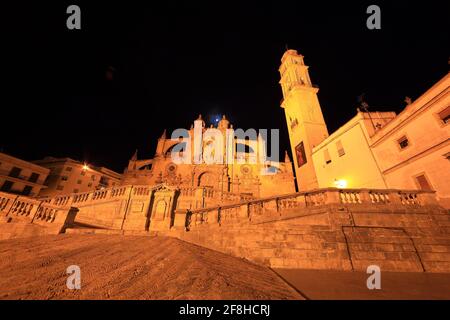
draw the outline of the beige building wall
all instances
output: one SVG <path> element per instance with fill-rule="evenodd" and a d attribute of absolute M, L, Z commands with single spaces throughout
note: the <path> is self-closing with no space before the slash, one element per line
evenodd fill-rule
<path fill-rule="evenodd" d="M 357 115 L 316 147 L 313 149 L 312 156 L 320 188 L 335 187 L 360 188 L 387 188 L 386 184 L 373 154 L 369 146 L 369 134 L 374 131 L 373 127 L 377 125 L 382 126 L 396 116 L 394 112 L 378 112 L 364 113 L 358 111 Z"/>
<path fill-rule="evenodd" d="M 48 169 L 38 165 L 17 158 L 0 152 L 0 191 L 31 196 L 36 196 L 45 188 L 44 183 L 49 173 Z"/>
<path fill-rule="evenodd" d="M 90 166 L 75 160 L 68 158 L 59 158 L 47 157 L 41 160 L 34 161 L 33 162 L 49 169 L 50 173 L 47 179 L 46 184 L 47 188 L 41 191 L 40 196 L 46 197 L 62 194 L 68 194 L 86 192 L 108 187 L 119 185 L 122 175 L 106 168 Z"/>
<path fill-rule="evenodd" d="M 409 105 L 393 120 L 374 135 L 371 140 L 371 145 L 382 172 L 390 188 L 410 189 L 426 189 L 430 188 L 437 191 L 437 196 L 443 205 L 450 207 L 450 115 L 450 97 L 449 93 L 450 79 L 450 74 L 447 75 L 416 100 Z"/>
<path fill-rule="evenodd" d="M 294 50 L 287 50 L 283 56 L 280 71 L 284 99 L 281 104 L 285 111 L 299 190 L 309 190 L 319 187 L 420 189 L 435 190 L 439 200 L 445 207 L 450 207 L 450 98 L 449 94 L 450 74 L 447 75 L 415 101 L 411 103 L 398 115 L 393 112 L 358 112 L 356 116 L 328 137 L 325 125 L 317 98 L 317 91 L 309 79 L 308 68 L 303 62 L 303 57 Z M 297 149 L 302 143 L 302 153 Z"/>

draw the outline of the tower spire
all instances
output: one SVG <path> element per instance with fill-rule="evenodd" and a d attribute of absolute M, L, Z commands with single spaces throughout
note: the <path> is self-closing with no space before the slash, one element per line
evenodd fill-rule
<path fill-rule="evenodd" d="M 138 157 L 137 152 L 138 154 L 138 150 L 136 148 L 135 152 L 131 158 L 131 161 L 137 161 Z"/>
<path fill-rule="evenodd" d="M 297 185 L 299 191 L 303 191 L 313 189 L 318 187 L 318 183 L 312 158 L 312 149 L 329 136 L 317 95 L 319 89 L 312 85 L 308 70 L 309 67 L 304 63 L 304 57 L 295 50 L 289 49 L 282 55 L 281 64 L 279 70 L 281 78 L 280 83 L 282 88 L 283 98 L 281 105 L 285 112 L 294 164 Z"/>

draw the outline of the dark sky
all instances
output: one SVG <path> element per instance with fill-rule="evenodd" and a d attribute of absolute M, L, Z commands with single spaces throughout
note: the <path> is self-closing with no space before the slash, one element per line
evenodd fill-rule
<path fill-rule="evenodd" d="M 280 59 L 287 45 L 303 54 L 313 82 L 320 87 L 319 98 L 330 133 L 354 116 L 358 97 L 363 91 L 372 110 L 402 110 L 405 96 L 416 98 L 448 72 L 450 33 L 449 18 L 450 6 L 448 1 L 399 1 L 379 2 L 335 1 L 249 2 L 244 6 L 230 2 L 166 1 L 162 4 L 153 1 L 139 2 L 124 1 L 120 3 L 72 0 L 45 4 L 40 1 L 21 2 L 10 8 L 2 4 L 2 37 L 3 69 L 0 150 L 28 160 L 38 159 L 48 155 L 60 157 L 67 156 L 122 171 L 136 148 L 141 158 L 154 156 L 156 140 L 164 129 L 188 128 L 200 112 L 206 117 L 226 113 L 236 128 L 281 128 L 281 148 L 288 148 L 288 138 L 283 111 L 279 106 L 281 95 L 278 70 Z M 381 6 L 382 30 L 366 29 L 366 9 L 370 3 Z M 66 29 L 66 7 L 77 3 L 81 8 L 82 30 Z M 108 70 L 112 70 L 112 79 L 108 77 Z"/>

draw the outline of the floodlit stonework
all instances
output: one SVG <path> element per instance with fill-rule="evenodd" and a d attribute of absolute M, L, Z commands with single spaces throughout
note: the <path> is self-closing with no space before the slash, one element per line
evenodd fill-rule
<path fill-rule="evenodd" d="M 304 65 L 303 57 L 294 50 L 288 50 L 283 56 L 280 71 L 284 99 L 281 105 L 285 110 L 299 190 L 308 190 L 315 188 L 341 187 L 346 188 L 384 188 L 434 190 L 440 204 L 450 209 L 450 89 L 450 72 L 416 100 L 410 101 L 406 108 L 398 115 L 393 112 L 363 112 L 358 108 L 357 115 L 329 136 L 317 97 L 318 88 L 312 85 L 308 72 L 308 67 Z"/>
<path fill-rule="evenodd" d="M 223 203 L 287 193 L 295 192 L 295 185 L 291 162 L 287 154 L 283 162 L 268 161 L 264 162 L 259 161 L 260 144 L 255 140 L 236 139 L 231 146 L 223 145 L 223 158 L 226 158 L 227 148 L 235 148 L 234 159 L 231 163 L 215 164 L 196 164 L 191 161 L 187 164 L 174 161 L 172 152 L 180 143 L 178 139 L 170 139 L 164 131 L 158 142 L 154 159 L 138 159 L 137 152 L 131 159 L 123 177 L 123 186 L 132 184 L 153 186 L 163 183 L 180 189 L 181 193 L 177 207 L 191 209 L 216 205 Z M 233 127 L 224 115 L 215 128 L 219 130 L 225 136 L 226 130 Z M 191 141 L 190 145 L 194 149 L 194 125 L 188 130 Z M 206 132 L 205 123 L 200 117 L 196 121 L 201 123 L 202 132 Z M 204 150 L 208 142 L 204 139 L 200 141 Z"/>
<path fill-rule="evenodd" d="M 282 88 L 283 96 L 281 107 L 285 109 L 285 114 L 293 157 L 298 190 L 303 191 L 310 190 L 319 187 L 316 171 L 316 164 L 311 160 L 312 149 L 317 145 L 328 137 L 328 132 L 317 96 L 318 88 L 312 84 L 307 67 L 304 63 L 303 56 L 298 54 L 296 50 L 287 50 L 281 59 L 282 63 L 279 69 L 281 77 L 280 84 Z"/>
<path fill-rule="evenodd" d="M 151 236 L 165 235 L 177 238 L 275 268 L 324 269 L 330 270 L 363 271 L 370 265 L 380 266 L 383 271 L 450 273 L 450 216 L 447 209 L 449 161 L 448 92 L 449 74 L 398 115 L 391 112 L 361 112 L 329 136 L 317 97 L 317 88 L 312 85 L 302 56 L 289 49 L 283 56 L 280 70 L 284 100 L 281 105 L 285 110 L 294 163 L 286 155 L 285 162 L 209 164 L 174 163 L 173 149 L 180 146 L 180 140 L 167 138 L 166 133 L 160 136 L 154 159 L 138 159 L 137 153 L 132 157 L 119 185 L 75 193 L 71 191 L 39 200 L 0 192 L 0 232 L 3 238 L 14 238 L 47 233 L 140 235 Z M 242 143 L 246 151 L 235 156 L 248 161 L 257 156 L 260 148 L 252 148 L 251 141 L 234 140 L 231 149 Z M 232 126 L 224 116 L 216 128 L 223 134 Z M 295 168 L 299 192 L 295 192 L 292 164 Z M 206 129 L 203 120 L 199 117 L 202 132 Z"/>
<path fill-rule="evenodd" d="M 67 227 L 72 227 L 78 210 L 72 207 L 65 207 L 55 206 L 37 199 L 8 193 L 0 192 L 0 239 L 4 239 L 35 236 L 50 234 L 59 234 L 65 232 Z"/>
<path fill-rule="evenodd" d="M 127 186 L 110 188 L 89 193 L 58 197 L 39 203 L 31 199 L 9 197 L 6 193 L 0 198 L 1 228 L 4 239 L 40 234 L 62 232 L 80 234 L 164 235 L 178 238 L 276 268 L 289 268 L 363 271 L 368 265 L 376 264 L 386 271 L 415 272 L 450 272 L 450 214 L 439 205 L 433 191 L 381 189 L 319 189 L 193 210 L 175 208 L 181 190 L 161 184 L 155 187 L 145 186 Z M 40 221 L 39 232 L 32 229 L 33 221 Z"/>

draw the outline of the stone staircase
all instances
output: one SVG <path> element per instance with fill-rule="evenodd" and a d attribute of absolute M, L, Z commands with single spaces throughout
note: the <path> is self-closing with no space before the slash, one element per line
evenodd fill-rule
<path fill-rule="evenodd" d="M 384 271 L 425 272 L 450 272 L 450 214 L 437 204 L 429 194 L 401 191 L 337 190 L 316 190 L 315 191 L 249 201 L 192 211 L 186 210 L 176 211 L 172 227 L 165 230 L 152 231 L 105 228 L 99 228 L 84 226 L 67 229 L 66 233 L 81 233 L 135 235 L 147 236 L 164 235 L 177 237 L 185 241 L 275 268 L 326 269 L 330 270 L 365 271 L 369 265 L 377 265 Z"/>
<path fill-rule="evenodd" d="M 0 194 L 0 236 L 4 238 L 52 233 L 101 234 L 136 235 L 146 236 L 167 235 L 275 268 L 291 268 L 365 271 L 369 265 L 376 265 L 385 271 L 436 272 L 450 272 L 450 216 L 448 211 L 438 205 L 433 192 L 413 190 L 338 189 L 334 188 L 322 189 L 258 199 L 194 210 L 178 209 L 163 214 L 152 207 L 156 201 L 170 198 L 177 191 L 163 186 L 153 187 L 132 186 L 99 191 L 92 194 L 61 197 L 43 201 L 5 194 Z"/>
<path fill-rule="evenodd" d="M 220 224 L 205 223 L 190 228 L 188 232 L 178 232 L 176 236 L 186 241 L 193 243 L 275 268 L 288 268 L 366 271 L 368 266 L 377 265 L 384 271 L 409 272 L 450 272 L 450 216 L 448 211 L 437 206 L 422 206 L 414 205 L 406 207 L 384 204 L 373 207 L 359 204 L 350 204 L 330 205 L 324 204 L 319 206 L 289 208 L 278 210 L 263 210 L 249 219 L 236 219 Z"/>

